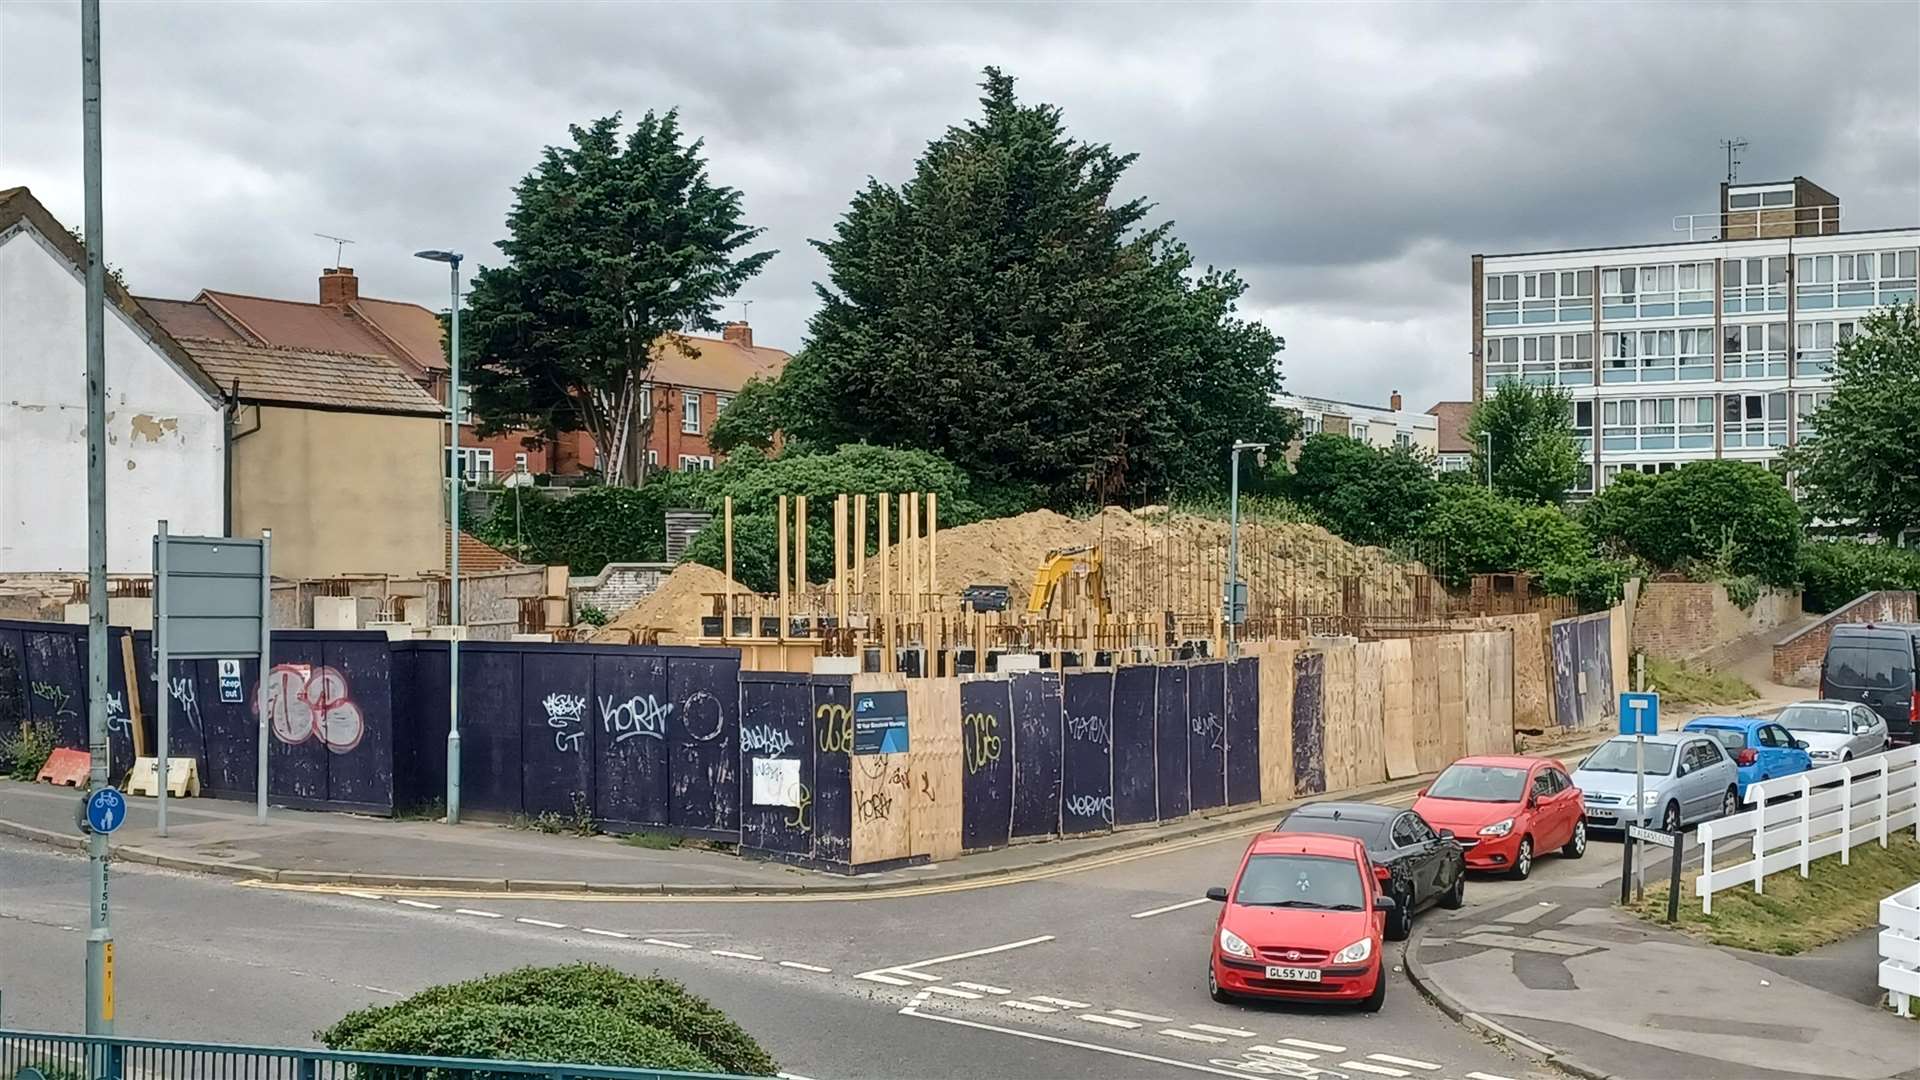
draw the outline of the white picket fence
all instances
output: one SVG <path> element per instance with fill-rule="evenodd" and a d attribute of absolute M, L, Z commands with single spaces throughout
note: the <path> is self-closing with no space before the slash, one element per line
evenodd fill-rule
<path fill-rule="evenodd" d="M 1914 1000 L 1920 999 L 1920 884 L 1916 884 L 1882 900 L 1879 907 L 1880 922 L 1885 928 L 1879 933 L 1879 986 L 1888 991 L 1890 1001 L 1901 1016 L 1910 1016 Z"/>
<path fill-rule="evenodd" d="M 1803 879 L 1812 860 L 1837 853 L 1845 865 L 1853 847 L 1876 839 L 1884 848 L 1890 833 L 1911 824 L 1920 840 L 1920 745 L 1916 745 L 1752 785 L 1747 794 L 1756 808 L 1700 825 L 1698 835 L 1703 853 L 1703 868 L 1694 886 L 1706 913 L 1712 913 L 1712 894 L 1751 882 L 1756 894 L 1764 891 L 1764 877 L 1796 865 Z M 1726 855 L 1729 841 L 1748 836 L 1744 861 L 1719 866 L 1716 855 Z M 1767 804 L 1767 799 L 1797 793 L 1801 797 Z"/>

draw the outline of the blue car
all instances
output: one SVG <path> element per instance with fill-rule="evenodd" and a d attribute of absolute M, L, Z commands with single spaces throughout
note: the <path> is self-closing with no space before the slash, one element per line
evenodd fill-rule
<path fill-rule="evenodd" d="M 1772 718 L 1748 716 L 1710 716 L 1695 719 L 1686 724 L 1683 730 L 1708 735 L 1718 740 L 1737 765 L 1739 799 L 1748 801 L 1748 789 L 1752 784 L 1808 771 L 1813 767 L 1807 742 L 1796 739 L 1787 729 Z"/>

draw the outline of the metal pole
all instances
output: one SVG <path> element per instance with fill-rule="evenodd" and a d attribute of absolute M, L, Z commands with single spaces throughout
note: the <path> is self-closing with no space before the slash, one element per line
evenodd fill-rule
<path fill-rule="evenodd" d="M 88 655 L 89 790 L 108 787 L 109 755 L 106 700 L 108 683 L 105 378 L 101 83 L 99 0 L 81 0 L 82 34 L 84 162 L 84 226 L 87 258 L 85 296 L 85 366 L 88 465 L 87 472 L 89 586 Z M 109 914 L 108 835 L 92 831 L 88 840 L 90 879 L 89 930 L 86 947 L 85 1031 L 90 1035 L 113 1033 L 112 963 L 113 942 Z"/>
<path fill-rule="evenodd" d="M 451 825 L 459 823 L 461 775 L 461 744 L 459 716 L 459 678 L 458 655 L 461 620 L 459 562 L 461 467 L 459 377 L 460 352 L 459 331 L 460 307 L 459 257 L 450 259 L 451 300 L 449 362 L 450 483 L 449 487 L 450 619 L 453 629 L 449 644 L 449 732 L 447 744 L 446 822 Z"/>
<path fill-rule="evenodd" d="M 157 832 L 160 837 L 167 836 L 167 800 L 169 733 L 170 664 L 167 571 L 168 522 L 162 518 L 158 523 L 154 547 L 154 631 L 157 720 L 157 771 L 156 775 Z"/>
<path fill-rule="evenodd" d="M 1230 453 L 1230 525 L 1227 585 L 1225 590 L 1224 605 L 1226 611 L 1227 659 L 1237 658 L 1239 646 L 1234 605 L 1237 592 L 1236 585 L 1238 581 L 1238 462 L 1241 446 L 1236 442 Z"/>
<path fill-rule="evenodd" d="M 1636 750 L 1635 757 L 1635 812 L 1644 818 L 1646 811 L 1644 800 L 1644 735 L 1636 732 L 1635 741 Z M 1633 861 L 1634 877 L 1634 898 L 1637 903 L 1644 898 L 1644 858 L 1642 852 L 1636 851 Z"/>
<path fill-rule="evenodd" d="M 1486 484 L 1490 491 L 1493 487 L 1493 448 L 1491 432 L 1484 432 L 1481 437 L 1485 445 L 1485 454 L 1486 462 L 1485 466 Z"/>
<path fill-rule="evenodd" d="M 270 732 L 270 704 L 267 693 L 271 666 L 271 561 L 270 557 L 271 529 L 261 529 L 261 608 L 257 698 L 259 715 L 257 741 L 257 824 L 266 824 L 268 815 L 268 752 Z"/>

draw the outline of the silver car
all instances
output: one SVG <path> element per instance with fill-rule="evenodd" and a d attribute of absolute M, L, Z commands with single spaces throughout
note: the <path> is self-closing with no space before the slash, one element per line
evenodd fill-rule
<path fill-rule="evenodd" d="M 1635 795 L 1635 740 L 1632 736 L 1615 737 L 1595 748 L 1572 773 L 1573 783 L 1582 791 L 1587 825 L 1591 829 L 1621 829 L 1630 824 L 1655 824 L 1664 831 L 1677 832 L 1687 825 L 1733 814 L 1739 809 L 1737 766 L 1716 739 L 1693 732 L 1673 732 L 1645 737 L 1644 799 L 1639 807 L 1632 806 Z"/>
<path fill-rule="evenodd" d="M 1788 729 L 1796 740 L 1804 741 L 1815 768 L 1882 752 L 1887 747 L 1889 735 L 1884 720 L 1870 708 L 1860 703 L 1830 700 L 1817 700 L 1796 703 L 1785 708 L 1775 717 L 1776 722 Z"/>

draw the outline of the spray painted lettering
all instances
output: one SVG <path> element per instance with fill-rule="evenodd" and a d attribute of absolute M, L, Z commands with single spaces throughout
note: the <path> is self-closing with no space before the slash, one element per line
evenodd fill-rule
<path fill-rule="evenodd" d="M 1067 731 L 1075 740 L 1089 741 L 1102 745 L 1108 745 L 1112 742 L 1107 718 L 1096 716 L 1071 717 L 1067 722 Z"/>
<path fill-rule="evenodd" d="M 599 707 L 604 731 L 612 736 L 615 745 L 637 736 L 663 740 L 671 707 L 671 703 L 659 703 L 651 694 L 634 696 L 616 707 L 613 696 L 599 697 Z"/>
<path fill-rule="evenodd" d="M 169 678 L 169 695 L 179 705 L 184 718 L 193 731 L 198 732 L 203 731 L 203 723 L 197 700 L 197 692 L 194 680 L 190 677 Z"/>
<path fill-rule="evenodd" d="M 124 694 L 109 692 L 106 698 L 107 722 L 108 731 L 123 734 L 130 734 L 131 722 L 126 709 Z"/>
<path fill-rule="evenodd" d="M 299 745 L 316 736 L 331 751 L 337 754 L 349 753 L 358 746 L 365 733 L 364 717 L 352 698 L 347 678 L 335 668 L 294 663 L 274 665 L 266 684 L 266 707 L 269 723 L 276 737 L 286 744 Z"/>
<path fill-rule="evenodd" d="M 1068 814 L 1081 818 L 1101 818 L 1111 825 L 1113 818 L 1113 806 L 1111 796 L 1096 796 L 1088 794 L 1079 794 L 1067 797 L 1064 804 Z"/>
<path fill-rule="evenodd" d="M 1001 739 L 996 732 L 998 720 L 993 714 L 974 713 L 963 717 L 963 731 L 965 759 L 969 776 L 977 774 L 981 769 L 999 761 L 1001 754 Z"/>
<path fill-rule="evenodd" d="M 847 706 L 831 703 L 821 705 L 816 709 L 817 745 L 821 752 L 850 754 L 852 747 L 853 727 L 851 714 Z"/>
<path fill-rule="evenodd" d="M 32 682 L 30 689 L 32 695 L 49 703 L 55 717 L 75 715 L 67 706 L 72 699 L 71 693 L 64 687 L 54 683 L 42 682 Z"/>
<path fill-rule="evenodd" d="M 878 791 L 856 802 L 857 819 L 862 823 L 890 820 L 894 799 L 884 791 Z"/>
<path fill-rule="evenodd" d="M 787 732 L 766 724 L 755 727 L 742 729 L 742 749 L 744 753 L 777 757 L 786 753 L 794 744 L 793 740 Z"/>
<path fill-rule="evenodd" d="M 680 704 L 681 726 L 691 740 L 702 742 L 712 741 L 720 737 L 725 729 L 725 713 L 718 699 L 705 691 L 695 691 Z"/>
<path fill-rule="evenodd" d="M 559 752 L 579 752 L 582 741 L 586 733 L 587 709 L 588 702 L 586 696 L 561 693 L 549 693 L 542 701 L 547 726 L 554 731 L 554 744 Z"/>
<path fill-rule="evenodd" d="M 807 832 L 811 832 L 811 819 L 810 812 L 812 801 L 810 788 L 804 784 L 798 786 L 798 798 L 790 816 L 785 819 L 784 824 L 786 828 Z"/>
<path fill-rule="evenodd" d="M 1224 742 L 1224 726 L 1220 717 L 1216 713 L 1194 714 L 1190 719 L 1191 733 L 1207 740 L 1211 749 L 1222 749 Z"/>

